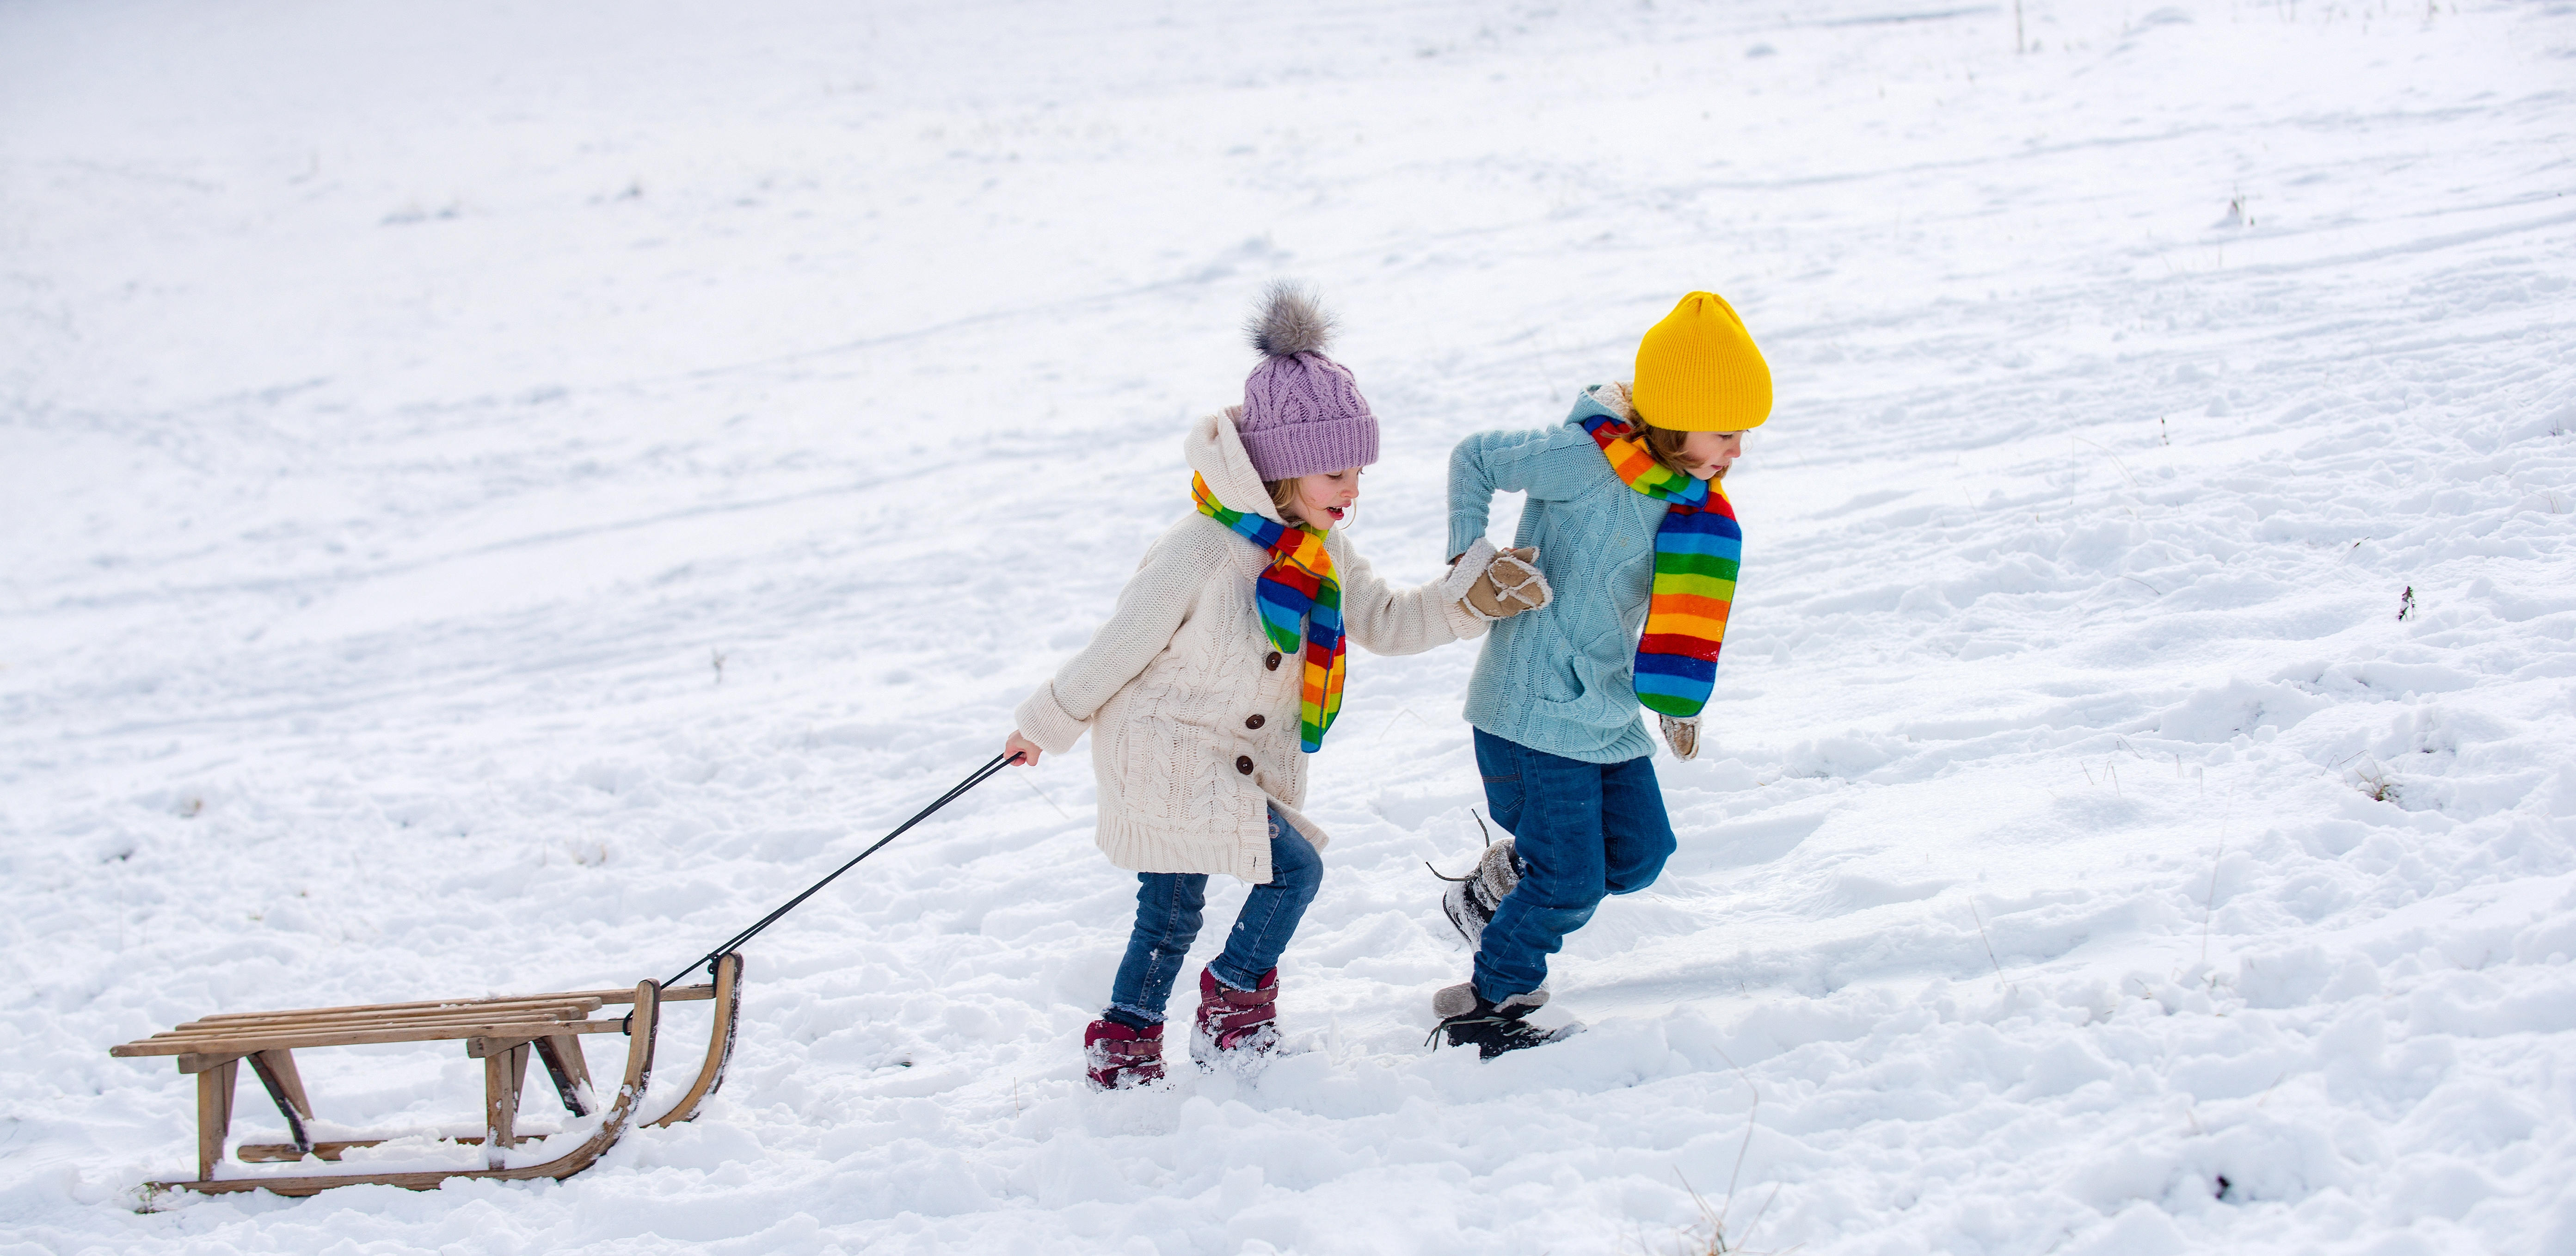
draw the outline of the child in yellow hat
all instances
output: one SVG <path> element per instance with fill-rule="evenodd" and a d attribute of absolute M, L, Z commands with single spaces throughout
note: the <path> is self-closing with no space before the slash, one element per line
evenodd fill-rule
<path fill-rule="evenodd" d="M 1588 387 L 1562 424 L 1534 430 L 1485 432 L 1463 440 L 1452 453 L 1449 551 L 1461 555 L 1482 542 L 1496 490 L 1528 494 L 1514 545 L 1532 548 L 1554 600 L 1542 609 L 1492 625 L 1464 703 L 1491 812 L 1512 837 L 1489 848 L 1476 871 L 1449 888 L 1444 908 L 1476 952 L 1472 980 L 1437 992 L 1433 1008 L 1451 1045 L 1476 1045 L 1485 1058 L 1565 1035 L 1526 1024 L 1525 1016 L 1546 1002 L 1546 960 L 1607 896 L 1650 886 L 1676 845 L 1654 773 L 1641 711 L 1653 710 L 1677 759 L 1697 754 L 1697 718 L 1710 693 L 1740 560 L 1741 532 L 1721 483 L 1750 430 L 1766 421 L 1774 398 L 1767 364 L 1734 309 L 1716 293 L 1691 292 L 1641 340 L 1633 383 Z"/>

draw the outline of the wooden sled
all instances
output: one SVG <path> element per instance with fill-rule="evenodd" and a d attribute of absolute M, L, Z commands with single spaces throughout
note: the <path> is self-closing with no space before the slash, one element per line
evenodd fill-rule
<path fill-rule="evenodd" d="M 196 1180 L 155 1182 L 150 1186 L 217 1193 L 261 1190 L 302 1197 L 337 1186 L 372 1183 L 428 1191 L 451 1179 L 561 1179 L 583 1171 L 631 1127 L 649 1082 L 662 1003 L 712 999 L 715 1012 L 704 1060 L 693 1083 L 670 1110 L 647 1123 L 661 1128 L 692 1119 L 703 1100 L 720 1086 L 738 1023 L 742 956 L 730 952 L 715 961 L 712 983 L 664 990 L 648 979 L 632 989 L 218 1015 L 110 1049 L 117 1057 L 176 1056 L 179 1071 L 198 1076 L 198 1175 Z M 243 1145 L 234 1152 L 244 1162 L 300 1161 L 307 1153 L 334 1162 L 348 1149 L 378 1145 L 384 1139 L 315 1142 L 306 1135 L 313 1109 L 293 1060 L 293 1051 L 315 1046 L 463 1040 L 469 1056 L 485 1063 L 486 1127 L 484 1137 L 454 1140 L 487 1148 L 485 1168 L 293 1176 L 214 1177 L 226 1149 L 239 1064 L 246 1059 L 286 1120 L 292 1143 Z M 589 1080 L 579 1036 L 621 1032 L 630 1039 L 623 1076 L 600 1127 L 571 1151 L 541 1164 L 505 1168 L 506 1149 L 526 1140 L 515 1133 L 522 1085 L 531 1054 L 541 1060 L 566 1108 L 577 1117 L 590 1115 Z M 621 1017 L 591 1019 L 612 1003 L 632 1005 Z"/>

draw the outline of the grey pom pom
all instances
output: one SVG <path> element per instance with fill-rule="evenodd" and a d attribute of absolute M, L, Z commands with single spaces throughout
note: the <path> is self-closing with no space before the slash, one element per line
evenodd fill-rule
<path fill-rule="evenodd" d="M 1292 282 L 1280 281 L 1270 286 L 1259 309 L 1247 321 L 1245 329 L 1254 348 L 1267 356 L 1281 357 L 1324 350 L 1335 324 L 1312 294 Z"/>

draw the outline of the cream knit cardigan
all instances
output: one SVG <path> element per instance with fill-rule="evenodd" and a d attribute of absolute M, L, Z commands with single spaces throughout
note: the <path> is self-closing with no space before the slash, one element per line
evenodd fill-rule
<path fill-rule="evenodd" d="M 1015 710 L 1019 731 L 1046 752 L 1067 753 L 1088 729 L 1098 787 L 1097 845 L 1121 869 L 1160 873 L 1225 873 L 1259 884 L 1272 878 L 1266 809 L 1272 804 L 1320 850 L 1328 836 L 1296 810 L 1304 799 L 1309 756 L 1299 750 L 1300 657 L 1277 653 L 1259 625 L 1254 584 L 1268 565 L 1268 554 L 1211 517 L 1194 512 L 1175 523 L 1150 547 L 1093 640 Z M 1469 553 L 1442 579 L 1410 590 L 1391 590 L 1338 531 L 1325 540 L 1341 588 L 1347 640 L 1380 655 L 1402 655 L 1482 634 L 1485 625 L 1457 605 L 1491 553 Z M 1198 420 L 1185 440 L 1186 461 L 1225 506 L 1279 519 L 1241 444 L 1233 419 L 1237 407 Z"/>

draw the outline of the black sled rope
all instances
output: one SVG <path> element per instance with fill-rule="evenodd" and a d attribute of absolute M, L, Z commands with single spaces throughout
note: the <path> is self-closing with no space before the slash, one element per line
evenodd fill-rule
<path fill-rule="evenodd" d="M 727 940 L 662 983 L 667 989 L 702 967 L 709 968 L 719 958 L 737 949 L 850 869 L 928 817 L 986 780 L 1017 759 L 1014 755 L 1005 754 L 996 756 L 909 819 L 855 857 L 758 921 Z"/>

